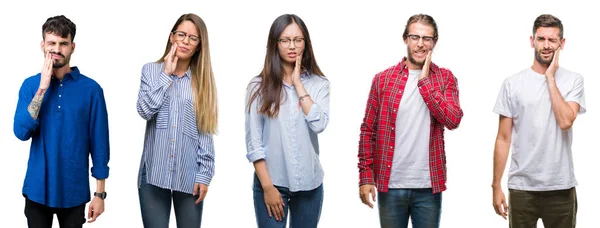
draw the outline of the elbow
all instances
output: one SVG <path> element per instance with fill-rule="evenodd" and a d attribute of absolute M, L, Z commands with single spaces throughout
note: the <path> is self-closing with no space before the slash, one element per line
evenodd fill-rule
<path fill-rule="evenodd" d="M 326 124 L 322 124 L 324 125 L 320 125 L 314 126 L 316 125 L 311 125 L 311 129 L 317 134 L 318 134 L 322 133 L 325 129 L 326 128 Z"/>
<path fill-rule="evenodd" d="M 453 118 L 448 118 L 446 126 L 449 130 L 453 130 L 458 128 L 459 127 L 463 117 L 463 113 L 461 109 L 458 109 L 458 114 Z"/>
<path fill-rule="evenodd" d="M 15 135 L 19 140 L 24 141 L 26 141 L 30 139 L 30 135 L 28 134 L 24 134 L 16 132 L 15 131 Z"/>
<path fill-rule="evenodd" d="M 560 129 L 564 131 L 568 131 L 567 130 L 571 129 L 572 125 L 573 125 L 573 121 L 561 121 L 559 124 Z"/>

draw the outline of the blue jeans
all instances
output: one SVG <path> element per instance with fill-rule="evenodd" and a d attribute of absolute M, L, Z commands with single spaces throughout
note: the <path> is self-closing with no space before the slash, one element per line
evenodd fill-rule
<path fill-rule="evenodd" d="M 412 227 L 417 228 L 439 228 L 440 223 L 442 196 L 440 192 L 433 195 L 431 187 L 426 189 L 389 189 L 388 192 L 379 192 L 377 198 L 379 210 L 380 223 L 382 228 L 406 228 L 410 217 L 412 221 Z"/>
<path fill-rule="evenodd" d="M 198 204 L 194 204 L 198 196 L 181 192 L 164 189 L 146 183 L 146 174 L 144 169 L 141 176 L 142 180 L 141 186 L 138 190 L 143 224 L 145 228 L 168 228 L 171 209 L 171 202 L 172 200 L 175 212 L 177 227 L 180 228 L 197 228 L 201 226 L 202 213 L 203 205 L 203 201 Z"/>
<path fill-rule="evenodd" d="M 264 198 L 264 193 L 258 177 L 254 175 L 253 193 L 255 212 L 257 224 L 259 228 L 285 228 L 287 223 L 288 213 L 288 209 L 290 212 L 290 228 L 316 228 L 320 217 L 323 200 L 323 185 L 321 184 L 318 188 L 308 191 L 290 192 L 288 188 L 276 186 L 282 197 L 284 205 L 284 216 L 281 222 L 276 221 L 274 215 L 273 217 L 269 217 Z"/>

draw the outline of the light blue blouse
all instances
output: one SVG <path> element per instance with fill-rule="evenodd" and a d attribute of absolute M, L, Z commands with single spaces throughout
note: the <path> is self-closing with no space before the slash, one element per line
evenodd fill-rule
<path fill-rule="evenodd" d="M 291 192 L 313 190 L 322 184 L 324 173 L 319 160 L 319 148 L 317 135 L 325 129 L 329 120 L 329 81 L 321 76 L 302 73 L 301 80 L 305 89 L 314 102 L 308 114 L 304 114 L 300 105 L 298 96 L 293 85 L 283 85 L 283 97 L 278 116 L 273 118 L 262 115 L 258 111 L 262 102 L 260 95 L 252 103 L 249 112 L 245 105 L 245 121 L 247 158 L 251 163 L 262 159 L 266 161 L 268 172 L 273 183 L 276 186 L 289 188 Z M 258 89 L 261 77 L 254 77 L 249 83 L 246 96 L 246 104 L 254 92 Z"/>

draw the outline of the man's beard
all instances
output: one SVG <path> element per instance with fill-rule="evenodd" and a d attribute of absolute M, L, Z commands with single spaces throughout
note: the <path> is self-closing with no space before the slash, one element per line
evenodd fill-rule
<path fill-rule="evenodd" d="M 424 64 L 426 60 L 424 60 L 420 62 L 419 62 L 415 59 L 413 57 L 413 52 L 408 48 L 407 47 L 408 58 L 409 62 L 410 62 L 415 65 L 419 67 L 423 67 Z"/>
<path fill-rule="evenodd" d="M 543 65 L 547 65 L 551 64 L 552 61 L 556 52 L 553 50 L 552 49 L 552 54 L 550 58 L 547 60 L 545 60 L 542 56 L 542 51 L 546 51 L 549 49 L 542 49 L 540 50 L 535 50 L 535 57 L 538 62 Z"/>

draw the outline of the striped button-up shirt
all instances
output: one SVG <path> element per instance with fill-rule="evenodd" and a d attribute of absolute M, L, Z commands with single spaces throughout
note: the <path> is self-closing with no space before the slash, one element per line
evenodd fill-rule
<path fill-rule="evenodd" d="M 379 192 L 387 192 L 392 167 L 395 143 L 395 127 L 397 112 L 406 82 L 408 74 L 408 69 L 405 63 L 406 56 L 400 63 L 376 74 L 372 82 L 371 88 L 361 129 L 358 157 L 359 179 L 359 185 L 374 184 Z M 463 112 L 460 106 L 457 80 L 450 70 L 441 68 L 431 62 L 429 76 L 418 81 L 418 88 L 431 114 L 429 149 L 429 158 L 430 176 L 433 194 L 446 190 L 446 159 L 444 145 L 444 127 L 451 130 L 457 128 L 463 116 Z"/>
<path fill-rule="evenodd" d="M 250 105 L 250 111 L 246 112 L 245 119 L 247 158 L 249 162 L 253 162 L 264 159 L 273 185 L 288 188 L 291 192 L 313 190 L 321 185 L 324 177 L 324 173 L 319 160 L 319 147 L 317 134 L 325 130 L 329 120 L 329 81 L 323 77 L 306 73 L 301 74 L 301 80 L 305 89 L 314 102 L 306 116 L 300 105 L 298 96 L 294 86 L 285 84 L 282 89 L 283 97 L 278 116 L 274 118 L 269 118 L 257 112 L 262 103 L 260 96 Z M 258 88 L 261 78 L 256 76 L 249 84 L 246 96 L 246 102 Z"/>
<path fill-rule="evenodd" d="M 193 95 L 191 85 L 191 73 L 190 69 L 181 77 L 164 73 L 164 63 L 153 63 L 144 64 L 142 71 L 141 84 L 138 97 L 137 110 L 140 116 L 147 121 L 144 146 L 138 177 L 138 187 L 140 186 L 142 169 L 146 168 L 147 178 L 146 183 L 162 188 L 192 194 L 194 183 L 209 184 L 214 174 L 214 148 L 212 135 L 200 133 L 197 127 L 194 108 Z"/>

